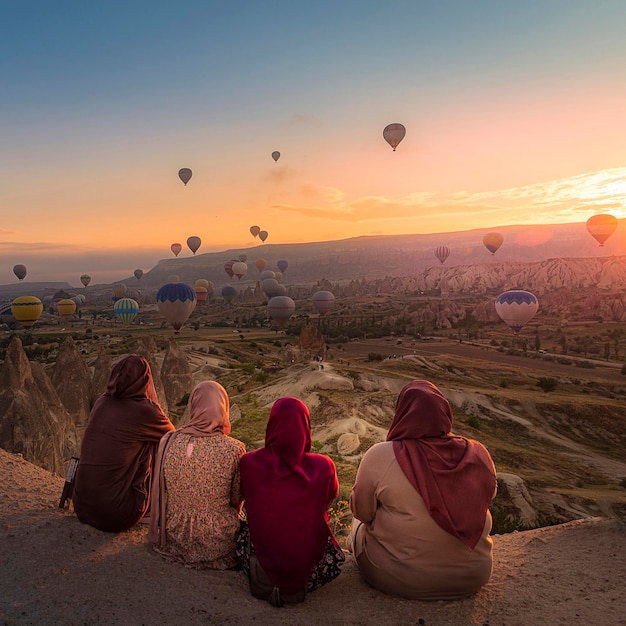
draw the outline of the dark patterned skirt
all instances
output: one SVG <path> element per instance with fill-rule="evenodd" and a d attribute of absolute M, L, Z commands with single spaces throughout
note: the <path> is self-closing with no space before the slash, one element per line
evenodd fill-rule
<path fill-rule="evenodd" d="M 307 583 L 307 592 L 311 592 L 336 578 L 340 573 L 345 560 L 345 556 L 342 550 L 333 541 L 329 535 L 325 552 L 322 558 L 311 573 Z M 239 571 L 243 571 L 249 577 L 249 569 L 250 555 L 255 552 L 250 537 L 249 527 L 247 521 L 241 521 L 237 539 L 236 555 Z"/>

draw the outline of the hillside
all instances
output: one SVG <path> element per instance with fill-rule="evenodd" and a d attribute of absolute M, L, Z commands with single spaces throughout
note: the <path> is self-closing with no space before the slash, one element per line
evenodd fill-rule
<path fill-rule="evenodd" d="M 0 585 L 0 622 L 7 624 L 118 624 L 126 626 L 145 624 L 221 624 L 376 625 L 393 624 L 523 626 L 530 624 L 601 624 L 611 626 L 623 625 L 626 607 L 619 573 L 626 569 L 626 534 L 619 522 L 590 518 L 562 525 L 494 537 L 494 573 L 489 583 L 476 596 L 456 602 L 419 602 L 392 598 L 370 588 L 361 578 L 350 556 L 340 576 L 327 586 L 309 595 L 305 603 L 279 610 L 250 596 L 244 575 L 234 572 L 196 571 L 163 560 L 147 547 L 145 524 L 119 535 L 103 533 L 80 523 L 70 511 L 56 509 L 63 480 L 0 449 L 0 471 L 5 478 L 0 489 Z"/>

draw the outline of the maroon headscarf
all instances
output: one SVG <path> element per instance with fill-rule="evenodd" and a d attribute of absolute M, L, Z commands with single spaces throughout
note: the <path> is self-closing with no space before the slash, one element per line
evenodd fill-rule
<path fill-rule="evenodd" d="M 487 449 L 479 442 L 455 435 L 451 432 L 453 420 L 451 408 L 447 400 L 435 385 L 425 380 L 416 380 L 405 386 L 397 399 L 395 415 L 387 436 L 387 441 L 393 441 L 393 447 L 396 458 L 404 474 L 423 499 L 432 517 L 439 526 L 462 541 L 473 551 L 482 534 L 488 506 L 496 487 L 495 467 Z"/>
<path fill-rule="evenodd" d="M 183 428 L 170 432 L 163 436 L 160 442 L 156 457 L 151 500 L 151 512 L 148 539 L 154 543 L 164 547 L 166 541 L 166 489 L 163 465 L 167 446 L 174 438 L 182 433 L 190 434 L 195 437 L 205 437 L 230 434 L 231 429 L 229 414 L 229 397 L 223 386 L 215 381 L 204 381 L 195 386 L 189 397 L 189 423 Z"/>
<path fill-rule="evenodd" d="M 242 491 L 244 496 L 251 538 L 260 564 L 274 585 L 287 594 L 299 592 L 306 584 L 309 576 L 324 554 L 329 536 L 333 536 L 327 522 L 327 508 L 338 493 L 338 481 L 333 461 L 324 455 L 310 453 L 311 443 L 309 412 L 304 403 L 294 397 L 285 397 L 278 400 L 272 407 L 266 431 L 265 447 L 243 455 L 240 466 Z"/>

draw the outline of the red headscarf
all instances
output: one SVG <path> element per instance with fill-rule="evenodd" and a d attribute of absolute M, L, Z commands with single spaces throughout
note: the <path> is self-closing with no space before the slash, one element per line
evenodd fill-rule
<path fill-rule="evenodd" d="M 113 367 L 105 395 L 110 397 L 143 400 L 147 399 L 158 405 L 158 400 L 149 364 L 145 358 L 137 354 L 131 354 L 122 359 Z"/>
<path fill-rule="evenodd" d="M 231 428 L 229 417 L 229 397 L 223 386 L 215 381 L 204 381 L 195 386 L 189 397 L 189 423 L 184 427 L 166 434 L 160 441 L 156 457 L 153 481 L 154 487 L 151 494 L 151 513 L 148 539 L 154 543 L 164 546 L 166 541 L 166 498 L 165 494 L 166 488 L 163 467 L 167 445 L 177 436 L 183 433 L 189 434 L 195 437 L 206 437 L 220 435 L 229 435 Z"/>
<path fill-rule="evenodd" d="M 309 576 L 324 554 L 329 536 L 333 536 L 327 522 L 327 508 L 338 493 L 338 481 L 333 461 L 324 455 L 310 453 L 311 442 L 309 412 L 304 403 L 294 397 L 285 397 L 278 400 L 272 407 L 268 421 L 264 448 L 245 454 L 240 462 L 241 484 L 247 512 L 251 538 L 260 564 L 272 582 L 287 594 L 298 592 L 305 586 Z"/>
<path fill-rule="evenodd" d="M 387 441 L 393 441 L 393 447 L 396 458 L 404 474 L 423 499 L 432 517 L 439 526 L 462 541 L 473 551 L 482 534 L 488 506 L 496 487 L 495 467 L 487 449 L 478 442 L 451 433 L 453 418 L 449 403 L 436 386 L 426 380 L 416 380 L 405 386 L 397 399 L 395 415 L 387 436 Z"/>

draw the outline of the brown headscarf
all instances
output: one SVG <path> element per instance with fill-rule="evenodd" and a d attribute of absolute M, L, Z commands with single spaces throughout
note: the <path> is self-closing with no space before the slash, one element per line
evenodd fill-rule
<path fill-rule="evenodd" d="M 164 547 L 166 540 L 166 514 L 165 479 L 163 469 L 166 448 L 172 439 L 182 433 L 189 434 L 196 437 L 204 437 L 229 434 L 231 430 L 229 415 L 229 399 L 226 391 L 222 385 L 214 381 L 205 381 L 196 385 L 189 397 L 189 422 L 185 427 L 167 434 L 161 439 L 156 457 L 152 495 L 150 525 L 148 538 L 152 542 Z"/>
<path fill-rule="evenodd" d="M 112 370 L 107 390 L 95 402 L 82 440 L 79 466 L 77 470 L 73 496 L 74 508 L 79 519 L 101 530 L 119 532 L 132 526 L 144 515 L 150 502 L 151 477 L 155 452 L 162 436 L 175 428 L 159 406 L 154 389 L 150 367 L 147 361 L 139 355 L 131 354 L 118 362 Z"/>
<path fill-rule="evenodd" d="M 131 354 L 121 360 L 113 367 L 105 395 L 116 398 L 121 398 L 141 400 L 148 399 L 158 405 L 158 400 L 149 364 L 145 358 L 137 354 Z"/>
<path fill-rule="evenodd" d="M 432 517 L 439 526 L 465 543 L 472 551 L 482 535 L 488 506 L 496 487 L 495 467 L 487 449 L 479 442 L 455 435 L 451 432 L 453 420 L 451 408 L 447 400 L 436 386 L 426 380 L 417 380 L 405 385 L 397 399 L 395 415 L 387 436 L 387 441 L 393 441 L 393 447 L 396 458 L 404 474 L 423 499 Z"/>

